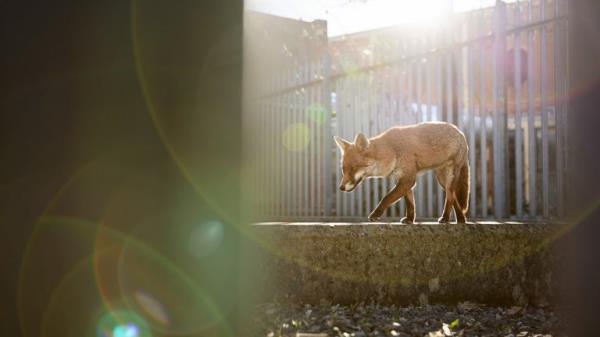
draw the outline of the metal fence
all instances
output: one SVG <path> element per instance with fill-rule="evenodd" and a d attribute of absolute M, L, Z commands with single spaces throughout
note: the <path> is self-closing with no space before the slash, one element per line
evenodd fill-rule
<path fill-rule="evenodd" d="M 250 182 L 256 213 L 263 219 L 324 219 L 365 218 L 394 183 L 391 179 L 367 180 L 351 194 L 339 192 L 335 187 L 340 178 L 339 153 L 331 139 L 334 134 L 351 140 L 358 131 L 373 136 L 394 125 L 403 125 L 426 121 L 443 120 L 456 124 L 467 136 L 470 150 L 471 178 L 471 194 L 469 216 L 473 218 L 550 218 L 562 215 L 566 165 L 566 115 L 568 111 L 568 22 L 565 1 L 540 0 L 507 4 L 498 1 L 494 7 L 454 16 L 436 29 L 423 30 L 408 36 L 383 41 L 384 49 L 374 45 L 368 54 L 378 51 L 378 56 L 360 64 L 352 55 L 324 53 L 317 59 L 296 60 L 288 70 L 267 77 L 250 90 L 246 113 L 247 133 L 245 140 L 249 143 Z M 443 206 L 443 194 L 431 172 L 418 177 L 415 194 L 418 219 L 438 217 Z M 392 206 L 384 215 L 393 220 L 404 213 L 404 201 Z"/>

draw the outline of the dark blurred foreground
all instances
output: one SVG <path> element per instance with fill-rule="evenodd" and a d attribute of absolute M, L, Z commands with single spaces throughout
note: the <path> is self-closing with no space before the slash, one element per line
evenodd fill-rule
<path fill-rule="evenodd" d="M 150 1 L 132 4 L 122 0 L 97 3 L 74 1 L 3 4 L 1 10 L 0 66 L 1 119 L 0 214 L 2 234 L 0 336 L 59 336 L 102 335 L 102 318 L 124 318 L 103 314 L 122 305 L 117 298 L 134 281 L 156 290 L 153 298 L 146 294 L 127 299 L 168 323 L 164 334 L 179 332 L 185 335 L 233 336 L 242 327 L 251 302 L 248 286 L 252 264 L 239 262 L 246 240 L 237 227 L 241 223 L 238 210 L 241 114 L 242 1 Z M 597 1 L 572 1 L 572 92 L 569 141 L 574 156 L 569 168 L 572 179 L 569 201 L 579 224 L 564 238 L 564 300 L 576 304 L 570 314 L 576 323 L 570 335 L 591 336 L 596 335 L 600 277 L 600 211 L 594 206 L 600 199 L 598 109 L 600 105 L 599 72 L 600 46 L 597 42 L 600 25 Z M 220 223 L 219 245 L 209 252 L 187 251 L 193 226 Z M 176 303 L 209 314 L 193 316 L 161 311 L 157 296 L 165 303 Z M 141 271 L 122 267 L 148 267 Z M 110 260 L 112 255 L 131 258 Z M 181 325 L 174 324 L 175 317 L 181 317 Z M 186 297 L 188 286 L 193 296 Z"/>

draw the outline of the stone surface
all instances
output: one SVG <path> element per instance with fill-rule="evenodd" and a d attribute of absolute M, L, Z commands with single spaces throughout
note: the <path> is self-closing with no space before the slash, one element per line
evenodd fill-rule
<path fill-rule="evenodd" d="M 265 249 L 264 263 L 259 266 L 261 278 L 258 289 L 266 300 L 317 303 L 324 299 L 336 303 L 344 304 L 373 301 L 378 303 L 415 304 L 474 302 L 503 305 L 531 305 L 542 306 L 551 302 L 555 294 L 555 278 L 552 271 L 556 253 L 552 249 L 555 238 L 560 234 L 561 225 L 540 223 L 510 223 L 481 222 L 477 223 L 439 225 L 432 223 L 407 225 L 396 223 L 266 223 L 252 225 L 252 232 Z"/>

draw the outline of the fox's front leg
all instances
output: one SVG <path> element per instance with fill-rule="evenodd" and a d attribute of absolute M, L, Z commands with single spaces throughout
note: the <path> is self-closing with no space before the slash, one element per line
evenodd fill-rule
<path fill-rule="evenodd" d="M 373 212 L 369 216 L 369 221 L 374 221 L 378 220 L 389 206 L 397 201 L 402 197 L 406 195 L 407 201 L 407 217 L 402 220 L 403 223 L 405 220 L 410 219 L 410 222 L 414 221 L 414 199 L 412 196 L 412 188 L 414 185 L 416 178 L 412 176 L 409 177 L 405 177 L 399 180 L 395 187 L 389 192 L 386 195 L 379 203 Z M 409 198 L 411 202 L 409 207 Z M 408 196 L 410 193 L 410 197 Z"/>
<path fill-rule="evenodd" d="M 408 193 L 405 195 L 406 211 L 406 216 L 400 220 L 402 221 L 400 222 L 407 224 L 413 223 L 415 220 L 415 213 L 416 215 L 415 208 L 414 193 L 411 186 Z"/>

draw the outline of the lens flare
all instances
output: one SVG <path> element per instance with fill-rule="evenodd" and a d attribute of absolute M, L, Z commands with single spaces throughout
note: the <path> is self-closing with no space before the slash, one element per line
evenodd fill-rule
<path fill-rule="evenodd" d="M 123 310 L 117 310 L 115 311 L 107 312 L 100 320 L 97 327 L 97 337 L 152 337 L 149 326 L 142 317 L 134 312 Z"/>
<path fill-rule="evenodd" d="M 203 223 L 192 231 L 189 238 L 188 247 L 191 255 L 199 259 L 206 257 L 216 250 L 221 244 L 223 240 L 224 232 L 223 226 L 221 222 L 213 220 Z"/>
<path fill-rule="evenodd" d="M 315 124 L 320 125 L 318 126 L 322 125 L 326 122 L 327 114 L 327 110 L 322 105 L 318 104 L 313 104 L 308 107 L 307 106 L 306 113 L 310 120 L 312 120 Z"/>
<path fill-rule="evenodd" d="M 212 330 L 214 326 L 222 321 L 221 313 L 201 285 L 184 273 L 176 263 L 135 238 L 125 235 L 105 226 L 101 226 L 97 234 L 96 249 L 110 250 L 111 252 L 96 256 L 95 265 L 97 284 L 107 306 L 114 309 L 110 299 L 116 298 L 122 299 L 124 308 L 134 311 L 143 317 L 154 332 L 168 335 L 205 333 Z"/>
<path fill-rule="evenodd" d="M 145 313 L 152 317 L 156 321 L 164 325 L 168 325 L 170 322 L 170 320 L 167 312 L 163 305 L 155 298 L 142 290 L 138 290 L 134 292 L 134 297 L 138 304 L 143 309 Z"/>
<path fill-rule="evenodd" d="M 113 337 L 138 337 L 139 335 L 139 328 L 133 323 L 129 323 L 125 325 L 120 325 L 116 326 L 113 330 Z"/>
<path fill-rule="evenodd" d="M 298 152 L 304 150 L 310 142 L 310 130 L 305 124 L 301 123 L 296 123 L 287 127 L 282 136 L 283 140 L 283 144 L 288 151 L 293 151 Z"/>

